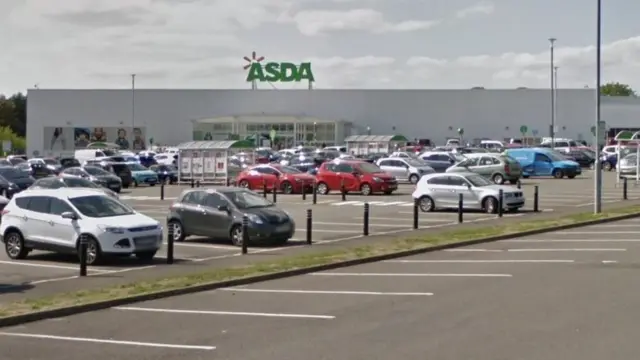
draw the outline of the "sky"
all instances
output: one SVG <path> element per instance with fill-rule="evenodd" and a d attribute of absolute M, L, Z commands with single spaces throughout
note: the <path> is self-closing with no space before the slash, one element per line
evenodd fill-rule
<path fill-rule="evenodd" d="M 596 0 L 590 0 L 242 0 L 0 0 L 0 31 L 3 47 L 0 53 L 0 93 L 9 94 L 32 88 L 131 88 L 131 74 L 136 74 L 136 88 L 247 89 L 244 57 L 255 52 L 270 62 L 311 62 L 316 88 L 401 89 L 463 89 L 479 86 L 487 88 L 548 88 L 550 83 L 550 38 L 555 38 L 555 64 L 558 68 L 558 87 L 563 88 L 593 87 L 595 82 Z M 634 0 L 603 1 L 603 81 L 618 81 L 640 89 L 640 1 Z M 259 88 L 304 89 L 308 84 L 292 83 L 259 84 Z"/>

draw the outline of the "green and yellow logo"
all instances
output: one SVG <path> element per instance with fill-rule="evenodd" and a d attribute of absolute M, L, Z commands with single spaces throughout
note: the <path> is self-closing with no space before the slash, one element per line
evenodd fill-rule
<path fill-rule="evenodd" d="M 297 64 L 289 62 L 267 62 L 263 64 L 265 57 L 263 56 L 258 57 L 254 51 L 251 57 L 245 56 L 243 59 L 248 63 L 243 68 L 248 71 L 246 81 L 249 82 L 257 81 L 262 82 L 300 82 L 304 80 L 315 82 L 310 62 Z"/>

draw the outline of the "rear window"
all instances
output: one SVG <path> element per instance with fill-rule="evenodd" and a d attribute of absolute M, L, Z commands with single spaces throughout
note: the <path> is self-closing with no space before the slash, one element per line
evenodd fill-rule
<path fill-rule="evenodd" d="M 110 165 L 116 173 L 124 172 L 128 172 L 130 171 L 126 164 L 111 164 Z"/>
<path fill-rule="evenodd" d="M 512 164 L 519 164 L 519 162 L 514 158 L 508 155 L 502 155 L 498 157 L 504 162 Z"/>

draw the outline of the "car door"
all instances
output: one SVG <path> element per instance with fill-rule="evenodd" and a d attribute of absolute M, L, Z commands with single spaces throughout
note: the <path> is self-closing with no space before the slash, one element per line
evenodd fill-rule
<path fill-rule="evenodd" d="M 540 153 L 536 153 L 534 160 L 534 167 L 535 175 L 544 176 L 551 175 L 553 168 L 551 160 L 548 156 Z"/>
<path fill-rule="evenodd" d="M 457 205 L 458 204 L 461 193 L 463 197 L 463 208 L 472 208 L 476 206 L 476 197 L 472 190 L 468 186 L 467 181 L 461 176 L 451 176 L 448 178 L 448 182 L 453 198 L 453 202 Z"/>
<path fill-rule="evenodd" d="M 191 191 L 181 200 L 180 215 L 185 233 L 193 235 L 202 235 L 204 231 L 204 226 L 201 222 L 202 218 L 202 205 L 207 194 L 203 191 Z"/>
<path fill-rule="evenodd" d="M 341 182 L 337 185 L 339 190 L 343 183 L 345 188 L 348 191 L 358 191 L 359 189 L 360 179 L 354 175 L 355 169 L 352 165 L 344 163 L 340 163 L 342 164 L 337 164 L 336 168 L 336 172 Z"/>
<path fill-rule="evenodd" d="M 204 215 L 202 219 L 205 225 L 206 235 L 214 237 L 228 237 L 231 224 L 233 220 L 232 216 L 228 211 L 218 209 L 223 206 L 229 207 L 228 201 L 219 194 L 213 193 L 209 193 L 204 200 L 203 211 Z"/>
<path fill-rule="evenodd" d="M 27 225 L 29 228 L 29 234 L 30 240 L 37 242 L 45 246 L 51 244 L 51 234 L 50 234 L 52 223 L 51 217 L 49 214 L 49 210 L 50 198 L 45 196 L 34 196 L 29 198 L 28 210 L 24 212 L 27 219 Z"/>
<path fill-rule="evenodd" d="M 434 200 L 438 207 L 454 207 L 454 195 L 452 192 L 453 190 L 449 188 L 448 176 L 439 175 L 439 176 L 430 178 L 427 183 L 427 187 L 431 196 Z"/>
<path fill-rule="evenodd" d="M 496 169 L 495 165 L 494 164 L 493 158 L 488 156 L 482 156 L 481 158 L 480 156 L 478 163 L 473 171 L 474 172 L 481 175 L 486 176 L 491 176 Z"/>
<path fill-rule="evenodd" d="M 395 176 L 397 176 L 395 172 L 396 170 L 394 166 L 395 161 L 394 160 L 386 159 L 387 160 L 383 160 L 379 161 L 378 165 L 382 170 L 391 174 Z"/>
<path fill-rule="evenodd" d="M 392 176 L 393 174 L 396 178 L 404 180 L 408 180 L 410 175 L 409 172 L 409 166 L 405 160 L 401 160 L 393 160 L 393 169 Z"/>
<path fill-rule="evenodd" d="M 60 247 L 66 247 L 74 250 L 76 241 L 80 234 L 80 229 L 77 221 L 62 218 L 62 214 L 66 212 L 75 212 L 71 206 L 61 199 L 50 197 L 50 207 L 49 211 L 50 219 L 49 223 L 50 227 L 50 241 L 54 244 Z"/>

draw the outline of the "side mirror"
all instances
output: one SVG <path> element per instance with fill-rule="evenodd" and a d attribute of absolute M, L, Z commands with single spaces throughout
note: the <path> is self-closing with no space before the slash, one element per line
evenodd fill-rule
<path fill-rule="evenodd" d="M 228 206 L 229 205 L 220 205 L 219 207 L 218 205 L 218 210 L 221 211 L 225 212 L 229 212 L 230 210 Z"/>
<path fill-rule="evenodd" d="M 449 159 L 449 161 L 451 165 L 455 164 L 455 161 L 451 159 L 450 161 Z"/>
<path fill-rule="evenodd" d="M 73 212 L 65 212 L 61 214 L 61 217 L 64 219 L 77 220 L 78 218 L 78 216 Z"/>
<path fill-rule="evenodd" d="M 358 177 L 359 176 L 359 172 L 356 171 L 352 173 L 353 176 Z"/>
<path fill-rule="evenodd" d="M 472 186 L 470 185 L 472 184 L 466 183 L 467 188 L 470 189 L 471 189 Z"/>

